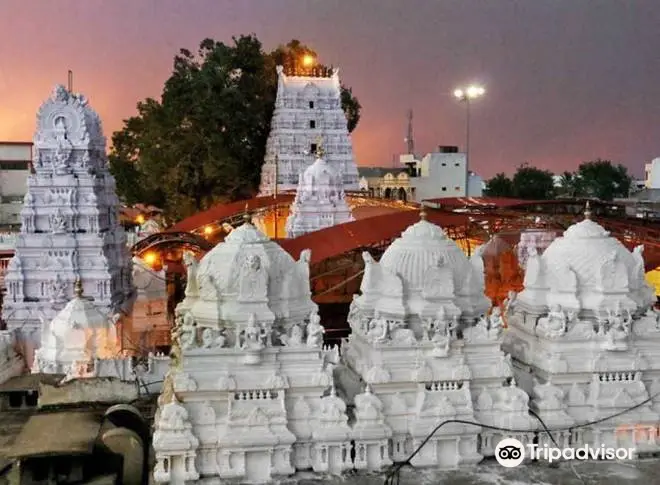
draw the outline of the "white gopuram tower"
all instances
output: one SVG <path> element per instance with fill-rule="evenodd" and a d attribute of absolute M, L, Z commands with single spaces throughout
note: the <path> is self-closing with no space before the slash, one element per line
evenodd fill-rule
<path fill-rule="evenodd" d="M 287 238 L 293 238 L 338 224 L 349 222 L 353 220 L 351 211 L 346 201 L 341 175 L 336 173 L 330 165 L 324 160 L 324 152 L 320 137 L 317 142 L 316 161 L 300 175 L 295 199 L 290 209 L 290 214 L 287 220 L 286 228 Z"/>
<path fill-rule="evenodd" d="M 37 115 L 37 127 L 34 139 L 33 172 L 28 178 L 28 188 L 21 214 L 22 222 L 21 233 L 17 239 L 14 256 L 9 263 L 5 278 L 7 291 L 3 304 L 3 318 L 9 330 L 19 329 L 19 340 L 23 343 L 27 366 L 31 366 L 35 347 L 39 345 L 41 322 L 50 322 L 74 295 L 74 282 L 80 279 L 86 295 L 93 300 L 97 308 L 107 314 L 130 310 L 132 291 L 131 261 L 126 244 L 126 235 L 118 220 L 118 199 L 115 192 L 115 182 L 107 168 L 106 143 L 99 117 L 83 96 L 71 93 L 62 86 L 56 86 L 51 96 L 41 107 Z"/>
<path fill-rule="evenodd" d="M 330 70 L 323 76 L 307 76 L 287 75 L 283 66 L 278 66 L 278 88 L 270 135 L 267 142 L 266 153 L 262 171 L 260 191 L 262 195 L 272 195 L 275 191 L 275 181 L 277 177 L 277 191 L 295 190 L 301 173 L 313 162 L 317 147 L 315 140 L 321 135 L 325 141 L 326 162 L 336 173 L 342 174 L 344 190 L 358 190 L 358 171 L 354 160 L 351 140 L 347 127 L 347 120 L 341 106 L 341 88 L 338 69 Z"/>

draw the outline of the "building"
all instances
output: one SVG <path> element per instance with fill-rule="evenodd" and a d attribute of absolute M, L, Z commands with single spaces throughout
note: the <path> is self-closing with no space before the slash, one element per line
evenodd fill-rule
<path fill-rule="evenodd" d="M 27 188 L 27 179 L 30 173 L 32 158 L 32 142 L 0 142 L 0 226 L 8 231 L 17 230 L 21 223 L 20 215 L 22 204 Z"/>
<path fill-rule="evenodd" d="M 390 198 L 397 200 L 420 202 L 426 199 L 431 199 L 449 197 L 482 197 L 484 187 L 483 180 L 476 173 L 466 170 L 466 159 L 465 154 L 459 153 L 457 147 L 445 146 L 440 146 L 437 152 L 428 153 L 419 161 L 413 154 L 404 154 L 399 157 L 400 165 L 408 168 L 401 168 L 361 167 L 359 171 L 360 175 L 359 190 L 368 191 L 370 195 L 377 197 Z"/>
<path fill-rule="evenodd" d="M 508 299 L 508 329 L 503 348 L 512 354 L 516 378 L 531 397 L 530 406 L 550 429 L 565 428 L 553 437 L 560 446 L 633 447 L 640 453 L 659 450 L 657 441 L 635 432 L 621 434 L 621 427 L 627 425 L 649 430 L 660 420 L 660 336 L 654 291 L 644 279 L 643 245 L 631 251 L 591 219 L 588 209 L 583 221 L 571 226 L 548 246 L 542 254 L 531 251 L 526 264 L 523 292 Z M 539 436 L 539 445 L 554 446 L 548 436 Z M 599 422 L 594 426 L 570 427 L 585 422 Z"/>
<path fill-rule="evenodd" d="M 17 240 L 13 258 L 9 262 L 5 277 L 7 292 L 3 302 L 2 315 L 8 329 L 19 331 L 19 339 L 24 345 L 24 353 L 28 366 L 32 366 L 32 357 L 35 347 L 39 345 L 42 323 L 51 321 L 74 295 L 74 282 L 81 280 L 85 292 L 104 313 L 111 314 L 123 310 L 129 314 L 133 290 L 131 280 L 131 260 L 126 244 L 126 235 L 119 222 L 118 212 L 119 202 L 115 192 L 115 182 L 107 167 L 106 142 L 99 117 L 82 95 L 75 95 L 58 85 L 38 111 L 33 156 L 33 173 L 27 178 L 27 190 L 21 212 L 21 236 Z"/>
<path fill-rule="evenodd" d="M 307 167 L 313 163 L 316 150 L 320 142 L 324 144 L 326 161 L 342 178 L 345 190 L 358 190 L 358 173 L 354 158 L 351 139 L 347 127 L 347 120 L 341 105 L 341 88 L 338 69 L 321 72 L 311 76 L 302 76 L 295 72 L 286 72 L 283 66 L 277 66 L 278 87 L 270 134 L 267 142 L 265 159 L 262 171 L 260 191 L 262 195 L 271 195 L 275 188 L 274 181 L 277 177 L 277 191 L 295 190 L 300 176 Z"/>
<path fill-rule="evenodd" d="M 651 189 L 660 189 L 660 158 L 656 158 L 645 165 L 645 184 L 646 188 Z"/>
<path fill-rule="evenodd" d="M 353 220 L 351 211 L 346 200 L 342 179 L 324 159 L 323 149 L 319 146 L 316 153 L 317 159 L 312 165 L 308 167 L 300 177 L 298 187 L 295 198 L 290 208 L 290 214 L 287 220 L 286 227 L 287 237 L 294 238 L 307 233 L 312 232 L 338 224 L 349 222 Z"/>

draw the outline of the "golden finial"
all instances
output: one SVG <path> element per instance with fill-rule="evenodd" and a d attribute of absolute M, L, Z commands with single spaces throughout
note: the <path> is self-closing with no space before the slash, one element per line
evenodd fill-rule
<path fill-rule="evenodd" d="M 587 219 L 591 219 L 592 212 L 591 211 L 590 205 L 590 201 L 587 201 L 586 204 L 584 212 L 584 218 Z"/>
<path fill-rule="evenodd" d="M 243 219 L 245 223 L 250 223 L 252 222 L 252 218 L 250 213 L 249 210 L 249 204 L 247 203 L 246 202 L 244 212 Z"/>
<path fill-rule="evenodd" d="M 323 140 L 322 136 L 319 135 L 316 140 L 316 150 L 315 154 L 317 158 L 322 158 L 325 152 L 324 151 L 323 144 Z"/>
<path fill-rule="evenodd" d="M 83 287 L 82 282 L 80 278 L 77 278 L 74 284 L 74 295 L 78 298 L 82 298 L 83 294 Z"/>
<path fill-rule="evenodd" d="M 421 205 L 420 214 L 420 219 L 425 221 L 427 218 L 426 206 L 423 204 Z"/>

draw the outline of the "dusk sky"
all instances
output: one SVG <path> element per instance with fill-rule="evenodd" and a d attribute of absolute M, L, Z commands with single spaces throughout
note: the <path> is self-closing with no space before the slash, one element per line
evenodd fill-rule
<path fill-rule="evenodd" d="M 644 162 L 660 154 L 660 0 L 18 0 L 0 0 L 0 140 L 32 140 L 36 111 L 56 83 L 66 84 L 68 68 L 74 71 L 74 90 L 84 93 L 102 117 L 108 139 L 135 110 L 136 102 L 146 97 L 159 97 L 179 47 L 194 50 L 205 37 L 229 42 L 232 35 L 255 33 L 268 50 L 295 37 L 319 51 L 320 62 L 340 66 L 342 82 L 351 87 L 363 106 L 362 119 L 352 138 L 358 165 L 392 166 L 393 155 L 405 151 L 406 110 L 414 109 L 416 149 L 422 155 L 440 144 L 465 145 L 465 108 L 452 97 L 453 88 L 473 82 L 483 83 L 488 93 L 472 106 L 471 168 L 487 178 L 502 170 L 511 173 L 523 161 L 556 172 L 575 169 L 580 162 L 600 157 L 626 164 L 634 175 L 641 176 Z"/>

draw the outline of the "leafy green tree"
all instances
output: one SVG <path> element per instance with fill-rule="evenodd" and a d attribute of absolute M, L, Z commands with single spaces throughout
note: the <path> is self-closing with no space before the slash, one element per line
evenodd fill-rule
<path fill-rule="evenodd" d="M 503 173 L 498 173 L 492 178 L 486 181 L 486 188 L 484 192 L 485 195 L 493 197 L 514 197 L 514 188 L 512 180 Z"/>
<path fill-rule="evenodd" d="M 184 48 L 175 58 L 173 73 L 165 83 L 160 101 L 150 98 L 138 104 L 138 114 L 124 122 L 124 128 L 112 135 L 113 144 L 109 159 L 111 170 L 116 179 L 119 196 L 127 203 L 141 202 L 162 207 L 168 219 L 177 220 L 204 209 L 214 204 L 253 196 L 257 191 L 274 106 L 277 84 L 275 65 L 286 61 L 286 57 L 294 59 L 302 52 L 316 54 L 297 40 L 266 54 L 258 39 L 251 35 L 234 38 L 230 45 L 208 39 L 202 41 L 196 54 Z M 345 104 L 350 122 L 352 118 L 354 127 L 359 119 L 360 106 L 348 89 L 343 88 L 349 98 Z"/>
<path fill-rule="evenodd" d="M 513 177 L 512 182 L 514 189 L 514 196 L 521 199 L 532 200 L 542 200 L 553 199 L 555 196 L 555 190 L 553 174 L 551 172 L 532 167 L 527 164 L 523 164 L 517 170 Z"/>
<path fill-rule="evenodd" d="M 576 175 L 579 179 L 582 187 L 581 194 L 588 197 L 593 197 L 603 200 L 610 201 L 615 198 L 625 198 L 629 196 L 632 183 L 632 179 L 629 175 L 626 167 L 620 164 L 615 165 L 611 161 L 598 159 L 597 160 L 583 163 L 579 166 Z"/>
<path fill-rule="evenodd" d="M 582 180 L 577 173 L 566 171 L 560 176 L 559 186 L 556 191 L 558 196 L 573 198 L 582 197 L 584 193 L 584 189 Z"/>

